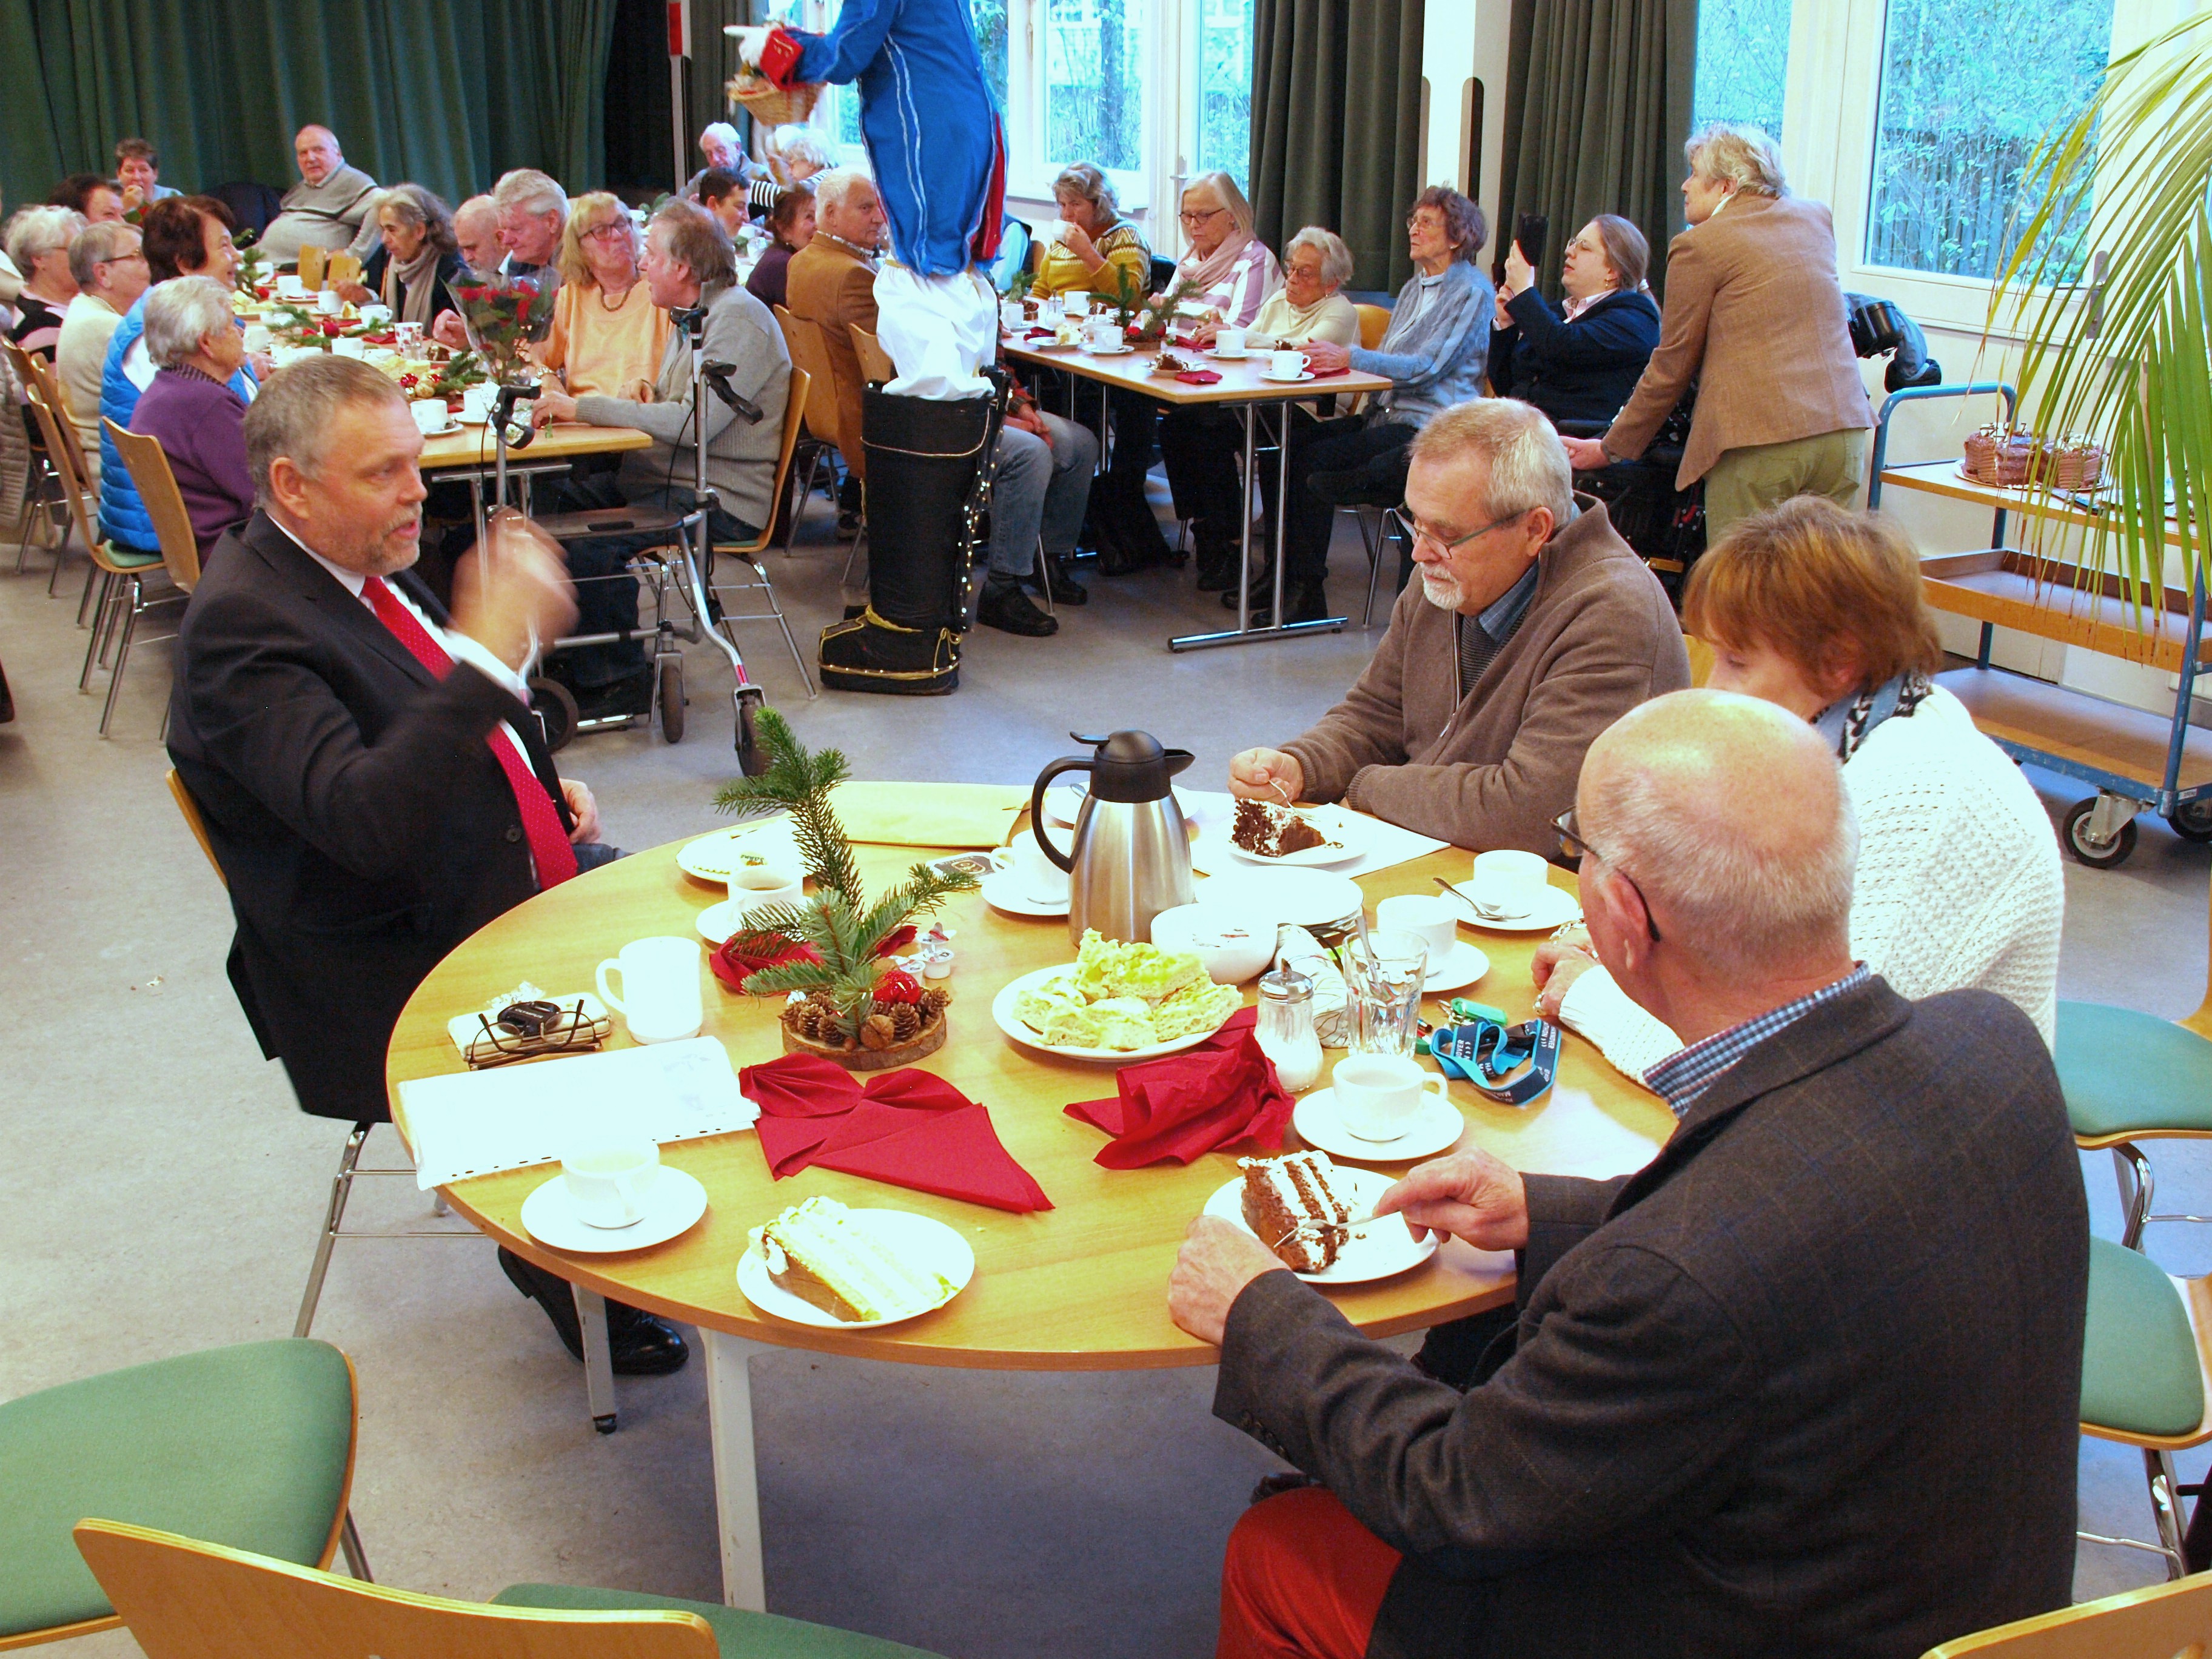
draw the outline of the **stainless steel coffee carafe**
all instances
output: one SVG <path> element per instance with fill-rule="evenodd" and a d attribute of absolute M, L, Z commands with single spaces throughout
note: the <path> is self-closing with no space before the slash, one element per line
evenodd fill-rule
<path fill-rule="evenodd" d="M 1100 738 L 1070 733 L 1076 742 L 1094 745 L 1094 754 L 1058 758 L 1040 773 L 1032 789 L 1031 823 L 1039 846 L 1051 860 L 1071 875 L 1070 939 L 1079 943 L 1086 929 L 1094 928 L 1108 939 L 1149 943 L 1152 919 L 1162 911 L 1193 902 L 1192 870 L 1185 824 L 1170 780 L 1194 759 L 1189 750 L 1165 750 L 1147 732 L 1124 730 Z M 1049 836 L 1043 803 L 1048 784 L 1061 774 L 1073 770 L 1090 773 L 1089 789 L 1073 824 L 1071 848 L 1064 854 Z"/>

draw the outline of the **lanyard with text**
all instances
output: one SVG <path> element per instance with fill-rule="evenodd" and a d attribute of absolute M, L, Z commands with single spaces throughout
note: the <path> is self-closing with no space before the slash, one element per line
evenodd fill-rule
<path fill-rule="evenodd" d="M 1522 1107 L 1540 1097 L 1553 1084 L 1561 1044 L 1559 1027 L 1540 1018 L 1510 1026 L 1496 1018 L 1477 1016 L 1464 1024 L 1437 1028 L 1425 1040 L 1429 1051 L 1446 1074 L 1467 1080 L 1486 1097 L 1502 1103 Z M 1528 1068 L 1516 1079 L 1512 1074 L 1524 1066 Z"/>

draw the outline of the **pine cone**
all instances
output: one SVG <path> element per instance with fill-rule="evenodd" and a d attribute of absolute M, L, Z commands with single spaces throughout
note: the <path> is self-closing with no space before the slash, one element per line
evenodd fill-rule
<path fill-rule="evenodd" d="M 921 1031 L 922 1021 L 919 1012 L 913 1005 L 895 1005 L 887 1012 L 895 1041 L 902 1044 L 911 1041 Z"/>
<path fill-rule="evenodd" d="M 862 1024 L 860 1035 L 862 1046 L 871 1050 L 880 1050 L 892 1046 L 896 1039 L 894 1021 L 884 1013 L 871 1014 Z"/>
<path fill-rule="evenodd" d="M 951 1000 L 950 992 L 940 988 L 930 987 L 922 991 L 915 1005 L 921 1015 L 925 1025 L 931 1019 L 943 1012 Z"/>
<path fill-rule="evenodd" d="M 785 1010 L 781 1018 L 798 1035 L 826 1046 L 842 1048 L 850 1046 L 842 1031 L 838 1012 L 835 1005 L 817 994 Z"/>

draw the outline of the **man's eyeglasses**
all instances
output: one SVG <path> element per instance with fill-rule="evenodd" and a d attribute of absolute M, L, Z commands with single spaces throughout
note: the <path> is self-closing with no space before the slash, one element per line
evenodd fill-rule
<path fill-rule="evenodd" d="M 1644 911 L 1650 940 L 1656 944 L 1662 940 L 1648 901 L 1635 881 L 1617 862 L 1584 840 L 1577 825 L 1575 809 L 1571 807 L 1552 820 L 1564 852 L 1578 861 L 1587 856 L 1606 865 L 1628 884 Z"/>
<path fill-rule="evenodd" d="M 1413 516 L 1410 507 L 1401 507 L 1386 510 L 1385 516 L 1391 528 L 1413 546 L 1425 542 L 1442 553 L 1448 553 L 1525 515 L 1529 509 L 1522 509 L 1499 518 L 1476 529 L 1454 538 L 1447 538 L 1419 525 Z"/>

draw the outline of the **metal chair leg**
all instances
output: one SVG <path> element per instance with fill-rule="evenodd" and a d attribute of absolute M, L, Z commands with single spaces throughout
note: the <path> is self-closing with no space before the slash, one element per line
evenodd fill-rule
<path fill-rule="evenodd" d="M 2149 1162 L 2136 1145 L 2124 1142 L 2112 1148 L 2124 1214 L 2123 1243 L 2127 1249 L 2141 1250 L 2142 1236 L 2154 1202 L 2154 1176 Z"/>
<path fill-rule="evenodd" d="M 2184 1528 L 2177 1473 L 2170 1453 L 2161 1450 L 2143 1450 L 2149 1494 L 2158 1530 L 2159 1553 L 2166 1557 L 2169 1580 L 2187 1577 L 2188 1569 L 2183 1545 Z"/>
<path fill-rule="evenodd" d="M 96 661 L 104 659 L 101 646 L 113 587 L 117 579 L 108 573 L 101 573 L 100 594 L 87 647 L 86 657 L 81 671 L 79 686 L 80 693 L 88 689 L 89 677 Z"/>
<path fill-rule="evenodd" d="M 1379 576 L 1381 549 L 1375 526 L 1371 525 L 1364 508 L 1355 510 L 1355 518 L 1359 528 L 1370 569 L 1362 624 L 1363 629 L 1371 625 L 1373 604 Z"/>
<path fill-rule="evenodd" d="M 143 609 L 138 580 L 134 576 L 129 583 L 131 605 L 123 623 L 116 663 L 111 673 L 111 681 L 99 726 L 99 736 L 104 739 L 108 736 L 110 722 L 124 678 L 125 670 L 134 635 L 137 623 Z"/>
<path fill-rule="evenodd" d="M 614 1396 L 611 1352 L 605 1300 L 600 1295 L 572 1283 L 571 1288 L 580 1328 L 589 1411 L 595 1428 L 602 1434 L 611 1434 L 618 1427 L 617 1410 Z"/>
<path fill-rule="evenodd" d="M 1048 614 L 1056 617 L 1052 585 L 1051 569 L 1052 562 L 1039 536 L 1036 552 L 1036 563 Z"/>
<path fill-rule="evenodd" d="M 866 540 L 865 526 L 856 536 L 841 575 L 841 587 L 849 587 L 852 571 L 858 555 Z"/>
<path fill-rule="evenodd" d="M 355 1172 L 373 1123 L 356 1122 L 344 1146 L 331 1185 L 325 1220 L 295 1322 L 294 1337 L 303 1338 L 309 1336 L 331 1257 L 348 1200 Z"/>
<path fill-rule="evenodd" d="M 343 1520 L 339 1541 L 340 1550 L 353 1578 L 362 1583 L 374 1583 L 353 1516 L 349 1509 Z"/>

